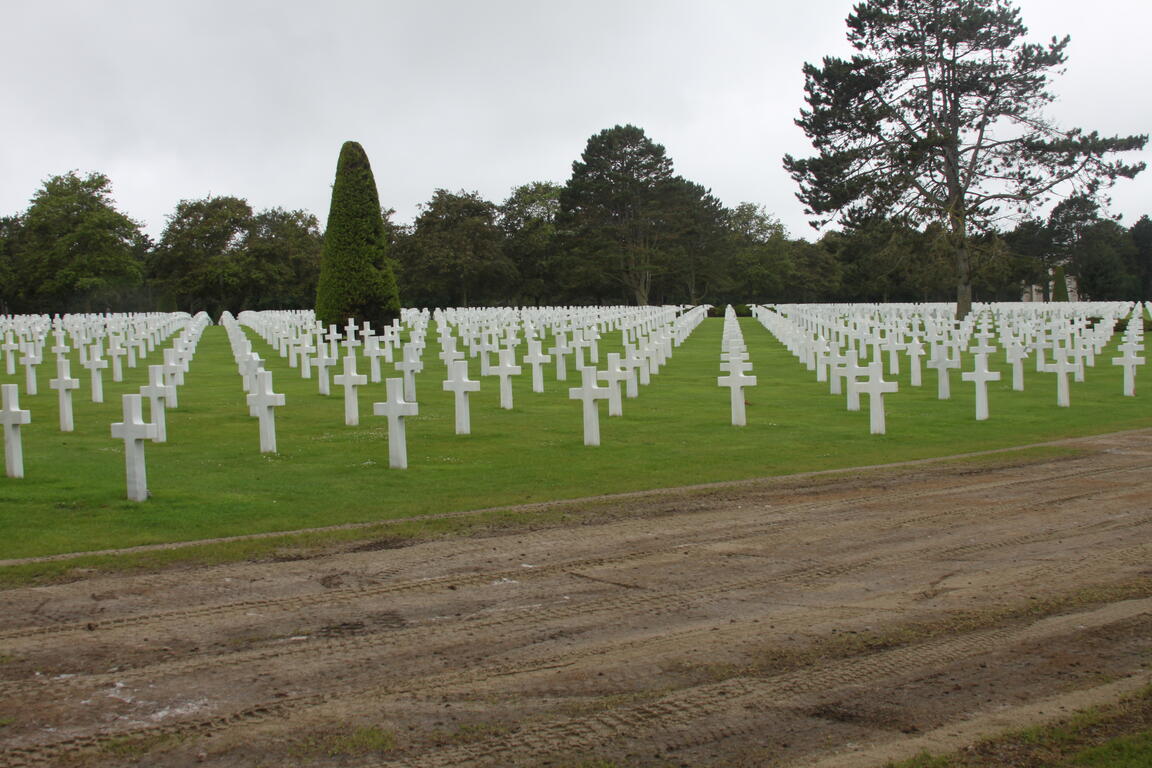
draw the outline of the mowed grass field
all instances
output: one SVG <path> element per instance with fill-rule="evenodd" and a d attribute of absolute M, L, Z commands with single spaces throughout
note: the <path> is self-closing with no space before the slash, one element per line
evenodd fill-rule
<path fill-rule="evenodd" d="M 1011 372 L 998 352 L 993 360 L 1003 379 L 989 387 L 990 420 L 974 420 L 974 388 L 952 372 L 952 400 L 937 400 L 935 371 L 924 368 L 923 387 L 910 387 L 907 358 L 902 361 L 899 393 L 886 397 L 887 435 L 870 435 L 867 397 L 860 412 L 846 412 L 844 396 L 835 396 L 753 319 L 740 321 L 759 386 L 746 391 L 748 427 L 729 425 L 729 391 L 718 386 L 722 320 L 709 318 L 692 335 L 637 398 L 624 401 L 624 416 L 609 418 L 601 403 L 601 447 L 583 446 L 580 402 L 568 398 L 568 388 L 580 383 L 570 364 L 568 381 L 557 382 L 553 364 L 546 368 L 544 394 L 531 393 L 529 367 L 515 381 L 515 409 L 499 409 L 498 379 L 486 376 L 472 400 L 472 435 L 455 436 L 453 396 L 440 388 L 445 372 L 432 331 L 417 384 L 420 414 L 407 420 L 409 469 L 389 469 L 386 420 L 372 415 L 372 402 L 385 399 L 383 383 L 360 388 L 360 427 L 344 426 L 342 390 L 334 386 L 332 397 L 318 395 L 316 377 L 306 380 L 272 349 L 250 333 L 287 404 L 276 410 L 278 454 L 260 454 L 258 422 L 250 417 L 224 328 L 206 328 L 179 396 L 179 407 L 168 412 L 168 443 L 146 445 L 150 500 L 138 504 L 125 499 L 123 443 L 110 437 L 110 423 L 121 420 L 121 393 L 136 392 L 147 379 L 147 365 L 162 361 L 158 350 L 116 384 L 105 371 L 105 403 L 91 404 L 87 371 L 72 363 L 82 388 L 74 393 L 75 433 L 58 431 L 57 393 L 48 387 L 55 363 L 39 366 L 39 395 L 23 394 L 23 369 L 8 377 L 0 364 L 0 382 L 21 384 L 21 407 L 31 410 L 32 423 L 23 428 L 25 478 L 0 478 L 0 560 L 383 520 L 587 496 L 937 457 L 1127 429 L 1152 427 L 1152 369 L 1139 369 L 1136 398 L 1122 397 L 1122 369 L 1111 364 L 1114 345 L 1097 358 L 1084 383 L 1071 383 L 1071 408 L 1056 407 L 1056 378 L 1026 363 L 1026 391 L 1011 391 Z M 623 348 L 618 332 L 600 340 L 600 356 Z M 470 377 L 479 379 L 479 362 L 471 359 Z M 385 362 L 386 377 L 399 375 Z"/>

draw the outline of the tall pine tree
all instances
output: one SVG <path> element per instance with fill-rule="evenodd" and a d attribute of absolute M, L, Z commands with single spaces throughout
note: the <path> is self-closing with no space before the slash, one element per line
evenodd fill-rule
<path fill-rule="evenodd" d="M 811 140 L 818 154 L 809 158 L 785 157 L 785 167 L 800 186 L 800 198 L 821 224 L 836 216 L 847 224 L 872 218 L 901 219 L 913 224 L 939 223 L 947 233 L 956 275 L 957 314 L 963 318 L 970 310 L 975 267 L 972 247 L 1006 208 L 1023 214 L 1061 188 L 1093 196 L 1120 178 L 1132 178 L 1145 166 L 1109 158 L 1115 153 L 1143 149 L 1146 135 L 1106 137 L 1079 129 L 1059 129 L 1042 112 L 1056 97 L 1047 90 L 1051 74 L 1064 65 L 1068 37 L 1043 45 L 1024 42 L 1026 31 L 1018 12 L 1007 0 L 868 0 L 856 4 L 848 20 L 848 39 L 857 52 L 849 59 L 826 57 L 821 66 L 804 65 L 807 107 L 797 122 Z"/>
<path fill-rule="evenodd" d="M 321 269 L 317 288 L 316 317 L 322 323 L 341 325 L 350 318 L 361 324 L 367 321 L 380 328 L 400 315 L 400 303 L 396 279 L 386 258 L 387 240 L 375 181 L 367 156 L 359 142 L 344 142 L 340 153 L 325 236 Z"/>

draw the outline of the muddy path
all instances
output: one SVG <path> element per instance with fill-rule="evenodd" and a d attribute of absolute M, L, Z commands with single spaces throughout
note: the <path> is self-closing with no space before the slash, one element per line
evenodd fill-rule
<path fill-rule="evenodd" d="M 601 760 L 620 766 L 872 766 L 928 749 L 955 749 L 980 737 L 1114 699 L 1152 680 L 1152 430 L 1069 441 L 1070 450 L 762 481 L 622 498 L 607 515 L 603 499 L 557 526 L 389 548 L 385 541 L 290 562 L 257 562 L 108 577 L 0 592 L 0 765 L 441 766 L 582 766 Z"/>

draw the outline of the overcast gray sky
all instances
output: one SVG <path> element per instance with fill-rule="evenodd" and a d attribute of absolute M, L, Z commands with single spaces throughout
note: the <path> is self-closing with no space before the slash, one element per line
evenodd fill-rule
<path fill-rule="evenodd" d="M 590 135 L 617 124 L 633 123 L 666 148 L 678 173 L 709 188 L 727 206 L 747 201 L 766 206 L 797 236 L 812 237 L 792 182 L 780 166 L 783 154 L 809 155 L 812 149 L 793 121 L 803 103 L 801 64 L 849 52 L 843 33 L 853 0 L 407 0 L 200 0 L 176 3 L 165 0 L 2 0 L 0 87 L 6 105 L 0 118 L 0 214 L 21 213 L 44 178 L 74 169 L 108 174 L 118 206 L 158 237 L 178 201 L 222 194 L 246 198 L 254 208 L 309 209 L 324 225 L 339 146 L 348 138 L 361 142 L 372 162 L 383 206 L 397 208 L 397 221 L 409 222 L 437 188 L 474 191 L 499 204 L 519 184 L 541 179 L 564 183 Z M 1152 25 L 1152 4 L 1144 0 L 1017 0 L 1033 41 L 1072 34 L 1067 73 L 1053 86 L 1061 99 L 1049 110 L 1058 123 L 1113 134 L 1145 133 L 1152 127 L 1147 35 Z M 1112 208 L 1129 225 L 1152 210 L 1152 170 L 1114 187 Z"/>

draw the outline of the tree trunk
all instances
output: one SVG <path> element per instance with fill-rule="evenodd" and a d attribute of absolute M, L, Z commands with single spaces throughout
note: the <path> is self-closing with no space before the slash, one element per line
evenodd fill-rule
<path fill-rule="evenodd" d="M 971 257 L 968 246 L 966 234 L 966 220 L 961 216 L 952 216 L 951 221 L 952 236 L 954 242 L 957 283 L 956 300 L 956 320 L 964 320 L 971 311 L 972 301 L 972 280 Z"/>
<path fill-rule="evenodd" d="M 962 281 L 957 286 L 957 299 L 956 320 L 963 320 L 971 312 L 972 302 L 972 286 L 970 280 L 966 283 Z"/>

